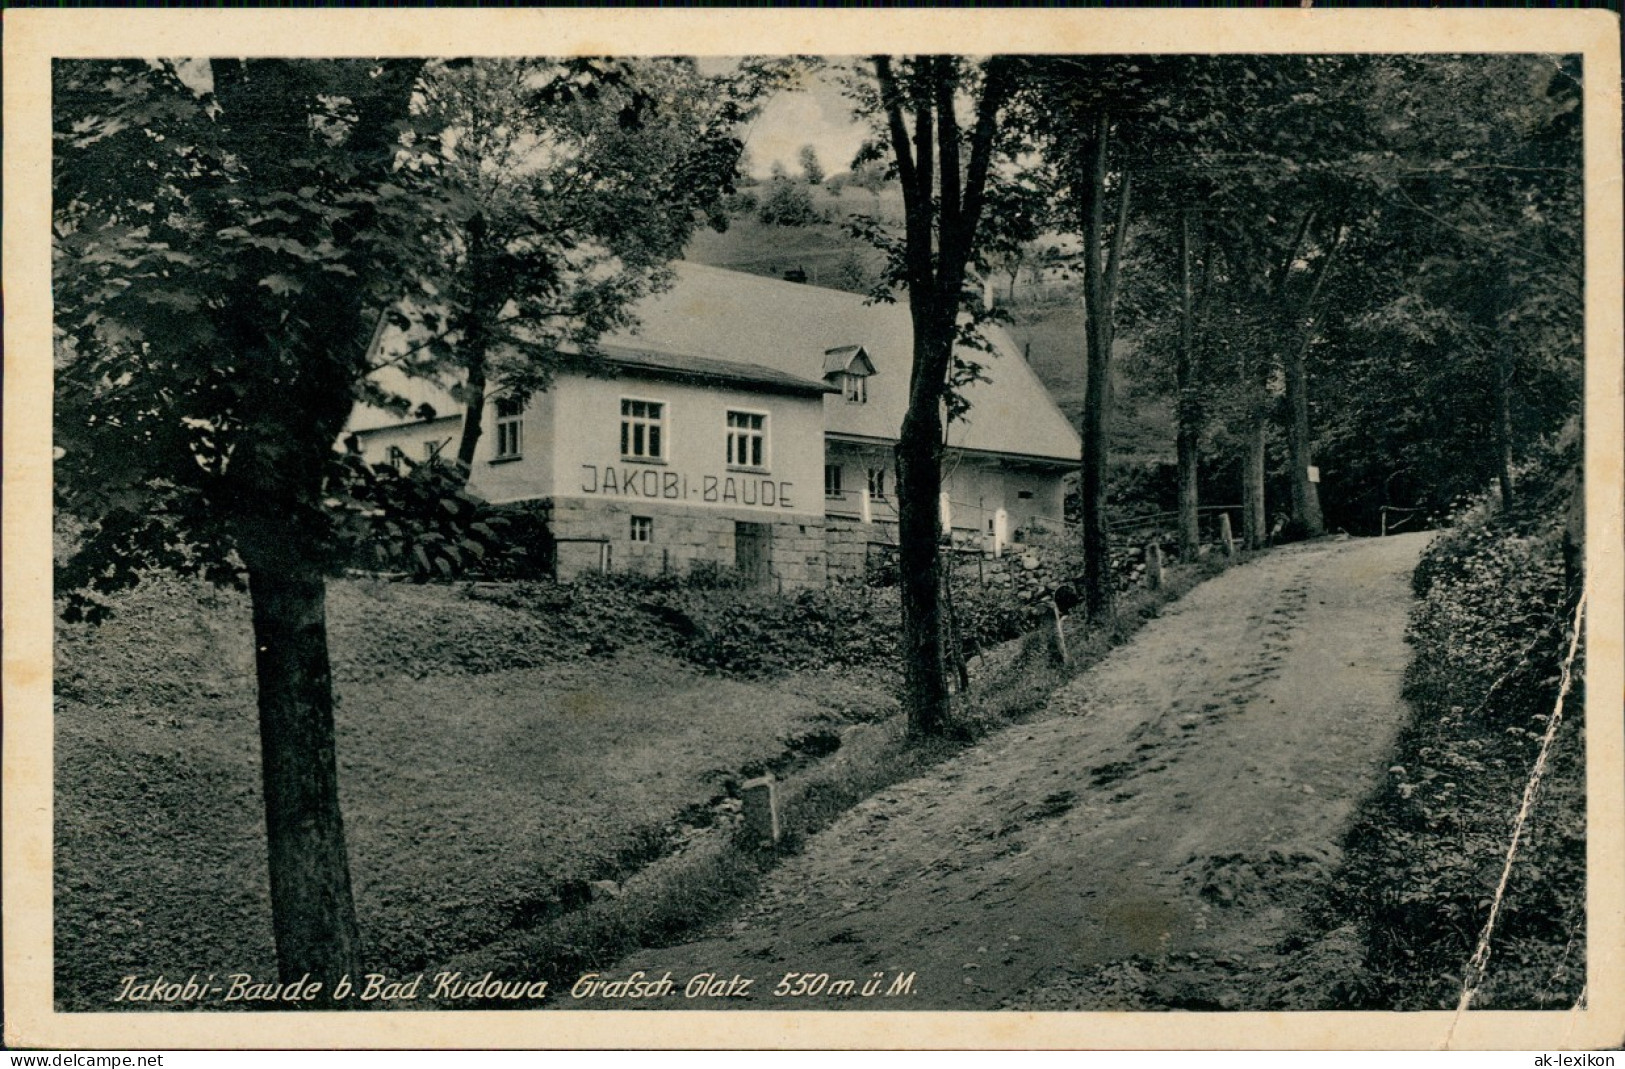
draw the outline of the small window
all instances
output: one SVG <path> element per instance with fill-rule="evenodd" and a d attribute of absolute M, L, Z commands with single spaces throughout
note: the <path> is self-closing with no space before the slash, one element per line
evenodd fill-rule
<path fill-rule="evenodd" d="M 424 458 L 425 462 L 432 463 L 439 461 L 444 446 L 449 443 L 449 440 L 437 441 L 430 440 L 423 443 L 424 449 Z"/>
<path fill-rule="evenodd" d="M 392 445 L 387 448 L 386 455 L 386 463 L 397 472 L 402 472 L 409 466 L 406 454 L 399 446 Z"/>
<path fill-rule="evenodd" d="M 766 442 L 766 418 L 764 414 L 732 411 L 727 412 L 727 464 L 731 467 L 763 468 L 767 465 Z"/>
<path fill-rule="evenodd" d="M 886 468 L 873 468 L 868 470 L 867 476 L 868 480 L 868 491 L 871 497 L 877 499 L 886 499 Z"/>
<path fill-rule="evenodd" d="M 620 449 L 623 459 L 660 460 L 665 458 L 664 402 L 621 399 Z"/>
<path fill-rule="evenodd" d="M 495 459 L 512 459 L 522 456 L 523 421 L 522 417 L 524 405 L 520 399 L 509 397 L 500 397 L 495 400 L 496 425 Z"/>
<path fill-rule="evenodd" d="M 848 403 L 862 404 L 867 402 L 867 376 L 847 371 L 844 376 L 844 392 L 845 398 Z"/>
<path fill-rule="evenodd" d="M 652 517 L 638 516 L 631 516 L 630 521 L 630 540 L 635 543 L 652 543 L 652 536 L 653 522 Z"/>
<path fill-rule="evenodd" d="M 1017 492 L 1017 498 L 1020 500 L 1031 500 L 1034 496 L 1033 492 L 1029 490 L 1021 490 Z"/>
<path fill-rule="evenodd" d="M 824 471 L 825 493 L 827 497 L 839 497 L 843 496 L 842 474 L 844 469 L 839 465 L 826 465 Z"/>

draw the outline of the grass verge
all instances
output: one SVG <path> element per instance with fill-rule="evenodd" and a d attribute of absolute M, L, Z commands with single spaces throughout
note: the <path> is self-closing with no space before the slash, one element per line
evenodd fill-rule
<path fill-rule="evenodd" d="M 562 615 L 545 617 L 467 597 L 458 588 L 338 581 L 329 597 L 341 789 L 367 967 L 392 973 L 416 969 L 584 906 L 598 887 L 667 854 L 726 811 L 727 780 L 751 770 L 795 765 L 845 726 L 895 707 L 889 695 L 860 671 L 799 674 L 795 687 L 704 673 L 697 666 L 645 645 L 612 651 L 595 646 L 596 633 L 573 635 Z M 55 995 L 63 1011 L 111 1010 L 123 976 L 276 975 L 269 915 L 251 639 L 245 598 L 186 581 L 156 577 L 121 598 L 115 618 L 99 626 L 58 628 L 55 724 Z"/>
<path fill-rule="evenodd" d="M 1406 682 L 1415 717 L 1400 741 L 1386 782 L 1366 804 L 1348 840 L 1345 869 L 1327 904 L 1327 915 L 1356 929 L 1363 949 L 1362 968 L 1328 995 L 1336 1008 L 1454 1009 L 1497 894 L 1518 814 L 1554 709 L 1578 591 L 1565 578 L 1560 523 L 1550 501 L 1533 501 L 1517 515 L 1499 515 L 1479 505 L 1432 545 L 1417 571 L 1418 602 L 1409 634 L 1416 652 Z M 1491 936 L 1489 964 L 1471 1003 L 1474 1009 L 1558 1009 L 1574 1005 L 1585 982 L 1585 747 L 1581 657 L 1575 659 L 1575 679 L 1523 828 Z M 1544 484 L 1562 488 L 1562 472 Z"/>

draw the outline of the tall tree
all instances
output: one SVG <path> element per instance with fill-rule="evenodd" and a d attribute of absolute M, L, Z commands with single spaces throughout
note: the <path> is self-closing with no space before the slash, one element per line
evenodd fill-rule
<path fill-rule="evenodd" d="M 1179 335 L 1175 385 L 1178 530 L 1179 557 L 1186 562 L 1197 559 L 1200 543 L 1199 450 L 1202 420 L 1201 397 L 1198 383 L 1200 372 L 1196 347 L 1196 286 L 1193 276 L 1193 229 L 1195 210 L 1185 209 L 1179 213 L 1178 260 L 1179 297 Z"/>
<path fill-rule="evenodd" d="M 888 150 L 905 198 L 904 240 L 893 246 L 890 279 L 906 291 L 914 334 L 907 409 L 896 449 L 904 700 L 911 730 L 924 736 L 945 733 L 950 715 L 944 651 L 940 498 L 946 413 L 952 409 L 957 344 L 966 338 L 961 314 L 967 310 L 966 276 L 974 255 L 997 141 L 999 115 L 1009 90 L 1008 61 L 1000 56 L 978 63 L 952 56 L 893 57 L 881 54 L 872 58 L 873 86 L 859 89 L 859 110 L 876 120 L 877 136 L 870 156 Z M 959 109 L 967 104 L 972 126 L 962 130 Z"/>
<path fill-rule="evenodd" d="M 669 281 L 669 268 L 701 220 L 724 227 L 721 200 L 731 187 L 741 147 L 733 130 L 746 112 L 738 77 L 702 78 L 688 60 L 658 59 L 595 61 L 568 80 L 559 76 L 568 66 L 549 59 L 482 59 L 437 68 L 421 87 L 421 109 L 435 126 L 447 129 L 439 165 L 423 176 L 418 192 L 444 204 L 444 261 L 418 285 L 435 296 L 405 306 L 419 311 L 415 368 L 455 368 L 465 415 L 455 458 L 466 482 L 480 438 L 488 389 L 498 386 L 525 394 L 545 388 L 560 367 L 589 361 L 599 336 L 625 323 L 633 302 Z"/>
<path fill-rule="evenodd" d="M 1131 172 L 1119 169 L 1114 189 L 1108 190 L 1108 160 L 1113 137 L 1110 113 L 1103 108 L 1093 115 L 1092 129 L 1078 149 L 1078 174 L 1073 192 L 1082 232 L 1086 345 L 1086 377 L 1082 432 L 1081 490 L 1085 605 L 1090 620 L 1107 620 L 1115 612 L 1115 585 L 1111 569 L 1109 522 L 1106 503 L 1112 397 L 1112 350 L 1115 337 L 1114 308 L 1124 245 L 1128 228 Z M 1111 229 L 1106 226 L 1108 196 L 1115 200 Z"/>
<path fill-rule="evenodd" d="M 1310 379 L 1305 360 L 1315 334 L 1323 284 L 1347 232 L 1346 219 L 1370 206 L 1359 194 L 1358 174 L 1343 162 L 1361 149 L 1364 130 L 1351 89 L 1359 59 L 1307 57 L 1195 57 L 1185 76 L 1201 102 L 1189 101 L 1177 121 L 1191 158 L 1183 165 L 1196 172 L 1209 204 L 1203 227 L 1212 261 L 1226 265 L 1223 275 L 1206 274 L 1203 285 L 1223 289 L 1214 306 L 1228 309 L 1224 333 L 1239 342 L 1235 393 L 1242 409 L 1237 428 L 1242 444 L 1243 540 L 1255 548 L 1269 537 L 1265 497 L 1268 449 L 1278 377 L 1285 387 L 1287 463 L 1293 528 L 1306 535 L 1324 530 L 1314 469 Z"/>
<path fill-rule="evenodd" d="M 1325 318 L 1325 342 L 1310 358 L 1329 398 L 1321 446 L 1344 473 L 1347 501 L 1336 503 L 1336 523 L 1374 530 L 1379 505 L 1396 502 L 1443 512 L 1454 498 L 1495 483 L 1508 502 L 1517 496 L 1516 466 L 1531 445 L 1560 428 L 1578 410 L 1582 335 L 1580 69 L 1573 57 L 1499 56 L 1384 57 L 1367 65 L 1358 88 L 1362 104 L 1381 119 L 1378 136 L 1350 163 L 1367 175 L 1377 211 L 1344 256 L 1325 303 L 1346 313 Z"/>
<path fill-rule="evenodd" d="M 1024 67 L 1022 122 L 1032 131 L 1048 163 L 1057 202 L 1056 222 L 1079 236 L 1083 280 L 1085 389 L 1081 431 L 1080 488 L 1085 608 L 1090 620 L 1107 619 L 1116 611 L 1106 490 L 1111 438 L 1113 349 L 1116 336 L 1115 310 L 1131 215 L 1135 169 L 1129 162 L 1149 130 L 1146 119 L 1159 83 L 1169 67 L 1152 60 L 1092 56 L 1029 60 Z"/>
<path fill-rule="evenodd" d="M 1331 224 L 1313 265 L 1306 290 L 1300 299 L 1283 298 L 1287 317 L 1281 337 L 1286 400 L 1292 517 L 1302 537 L 1317 537 L 1326 533 L 1315 473 L 1310 422 L 1308 373 L 1306 369 L 1307 351 L 1313 340 L 1320 293 L 1345 238 L 1346 229 L 1341 223 Z"/>
<path fill-rule="evenodd" d="M 801 167 L 804 180 L 808 185 L 815 186 L 822 185 L 825 178 L 825 173 L 814 146 L 810 144 L 805 144 L 798 151 L 798 161 Z"/>
<path fill-rule="evenodd" d="M 335 531 L 323 502 L 334 474 L 333 446 L 350 413 L 370 340 L 393 279 L 416 268 L 415 220 L 394 180 L 421 62 L 226 60 L 206 64 L 59 62 L 55 69 L 55 266 L 57 351 L 57 506 L 86 524 L 76 552 L 58 575 L 63 589 L 110 591 L 136 581 L 140 566 L 161 564 L 248 586 L 252 607 L 273 923 L 280 972 L 291 981 L 307 973 L 328 984 L 361 964 L 338 791 L 325 616 L 325 575 Z M 102 610 L 92 599 L 70 602 L 69 614 Z"/>

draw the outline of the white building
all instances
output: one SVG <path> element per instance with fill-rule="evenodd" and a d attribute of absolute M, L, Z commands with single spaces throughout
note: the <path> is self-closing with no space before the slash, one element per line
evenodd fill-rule
<path fill-rule="evenodd" d="M 566 374 L 522 407 L 498 394 L 490 399 L 469 489 L 495 503 L 534 501 L 548 513 L 562 576 L 587 568 L 683 569 L 696 560 L 731 565 L 781 588 L 823 584 L 829 577 L 860 574 L 872 547 L 896 542 L 893 450 L 907 404 L 913 333 L 906 304 L 868 304 L 858 295 L 684 263 L 673 288 L 640 304 L 637 328 L 603 341 L 613 378 Z M 1078 464 L 1080 440 L 1006 335 L 990 331 L 995 353 L 969 352 L 988 380 L 968 388 L 969 413 L 949 426 L 942 510 L 956 540 L 996 553 L 1034 526 L 1061 522 L 1064 475 Z M 404 420 L 365 406 L 357 409 L 350 426 L 369 461 L 386 462 L 394 449 L 413 459 L 454 452 L 462 414 L 443 390 L 390 384 L 435 408 L 435 418 Z"/>

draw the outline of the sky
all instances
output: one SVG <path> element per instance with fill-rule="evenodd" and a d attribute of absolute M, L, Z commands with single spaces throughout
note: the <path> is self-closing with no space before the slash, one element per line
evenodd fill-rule
<path fill-rule="evenodd" d="M 783 163 L 792 174 L 800 171 L 797 155 L 802 145 L 812 144 L 826 173 L 832 175 L 845 171 L 866 136 L 866 128 L 851 119 L 851 102 L 843 97 L 830 72 L 809 75 L 801 87 L 785 90 L 769 100 L 745 134 L 751 173 L 757 178 L 766 178 L 775 159 Z M 719 58 L 700 60 L 701 71 L 711 73 L 731 68 L 738 60 Z"/>

